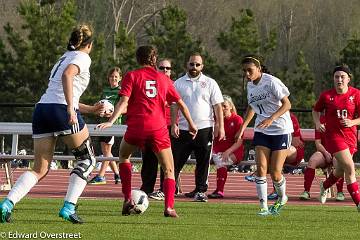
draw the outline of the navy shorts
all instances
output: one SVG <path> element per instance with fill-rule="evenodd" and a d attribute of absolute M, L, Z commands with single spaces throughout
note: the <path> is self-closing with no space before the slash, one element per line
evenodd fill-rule
<path fill-rule="evenodd" d="M 74 134 L 81 131 L 84 127 L 85 123 L 79 111 L 80 110 L 76 110 L 78 120 L 78 124 L 74 125 L 69 125 L 69 119 L 67 111 L 67 106 L 63 104 L 43 103 L 37 103 L 32 118 L 32 122 L 33 138 L 39 138 L 51 136 L 62 136 Z"/>
<path fill-rule="evenodd" d="M 290 147 L 291 143 L 291 134 L 273 135 L 267 135 L 263 133 L 259 132 L 255 132 L 253 142 L 254 146 L 263 146 L 268 148 L 272 151 L 287 149 Z"/>

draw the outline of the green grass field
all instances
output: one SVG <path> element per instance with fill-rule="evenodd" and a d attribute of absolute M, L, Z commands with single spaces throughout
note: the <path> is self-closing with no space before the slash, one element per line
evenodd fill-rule
<path fill-rule="evenodd" d="M 164 218 L 162 214 L 163 208 L 162 202 L 151 202 L 148 210 L 142 215 L 121 216 L 120 211 L 121 204 L 119 200 L 82 200 L 78 210 L 79 215 L 87 222 L 82 225 L 75 225 L 64 221 L 56 216 L 63 200 L 51 199 L 26 199 L 17 205 L 12 215 L 13 223 L 0 225 L 0 238 L 8 239 L 16 233 L 38 233 L 38 239 L 46 234 L 67 233 L 81 233 L 81 239 L 216 239 L 226 240 L 231 239 L 318 239 L 359 239 L 360 213 L 353 207 L 338 206 L 334 207 L 326 206 L 299 206 L 289 205 L 285 207 L 279 216 L 259 217 L 255 215 L 259 206 L 252 204 L 233 204 L 177 202 L 176 207 L 180 216 L 179 219 Z"/>

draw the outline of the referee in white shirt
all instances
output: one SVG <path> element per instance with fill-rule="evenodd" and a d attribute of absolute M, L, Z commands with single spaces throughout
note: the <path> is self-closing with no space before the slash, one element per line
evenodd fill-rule
<path fill-rule="evenodd" d="M 185 194 L 185 197 L 194 198 L 194 201 L 207 202 L 207 197 L 205 193 L 208 187 L 208 179 L 209 167 L 212 149 L 213 137 L 219 136 L 220 141 L 225 136 L 223 120 L 222 102 L 224 101 L 219 87 L 215 80 L 205 75 L 201 72 L 203 68 L 203 59 L 199 53 L 195 53 L 190 55 L 187 65 L 187 73 L 182 77 L 176 80 L 174 85 L 181 97 L 188 107 L 192 118 L 198 129 L 198 133 L 194 140 L 188 131 L 188 125 L 185 118 L 180 113 L 178 125 L 176 123 L 176 117 L 178 113 L 177 108 L 172 113 L 172 144 L 175 166 L 175 177 L 177 180 L 181 170 L 193 151 L 196 159 L 195 182 L 195 189 L 191 192 Z"/>

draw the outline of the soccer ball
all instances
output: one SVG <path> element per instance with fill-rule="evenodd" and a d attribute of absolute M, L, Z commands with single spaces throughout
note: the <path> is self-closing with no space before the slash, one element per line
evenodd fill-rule
<path fill-rule="evenodd" d="M 105 109 L 104 112 L 101 112 L 100 115 L 102 117 L 106 114 L 112 113 L 114 110 L 114 106 L 109 100 L 105 99 L 101 100 L 100 99 L 99 103 L 104 104 Z"/>
<path fill-rule="evenodd" d="M 146 193 L 140 190 L 136 189 L 131 191 L 131 197 L 134 203 L 134 212 L 138 214 L 141 214 L 145 212 L 149 205 L 149 201 Z"/>

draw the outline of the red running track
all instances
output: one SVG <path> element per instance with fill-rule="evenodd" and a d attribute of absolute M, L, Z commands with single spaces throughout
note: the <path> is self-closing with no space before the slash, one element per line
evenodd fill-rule
<path fill-rule="evenodd" d="M 243 178 L 247 174 L 235 172 L 235 173 L 229 172 L 227 181 L 225 187 L 225 195 L 224 199 L 218 200 L 209 199 L 209 202 L 246 203 L 258 203 L 256 192 L 255 184 L 247 181 Z M 69 170 L 51 170 L 47 176 L 31 190 L 28 196 L 34 198 L 62 198 L 65 196 L 68 184 Z M 289 197 L 289 204 L 293 204 L 320 205 L 317 199 L 319 192 L 319 180 L 315 179 L 311 191 L 312 200 L 306 201 L 301 201 L 297 198 L 303 190 L 303 175 L 285 175 L 287 182 L 287 193 Z M 88 185 L 81 197 L 89 199 L 92 198 L 109 198 L 122 199 L 121 184 L 114 185 L 113 174 L 109 172 L 106 173 L 107 185 Z M 194 190 L 194 175 L 187 173 L 181 173 L 181 182 L 183 193 Z M 354 205 L 346 189 L 346 184 L 343 189 L 346 196 L 345 202 L 336 202 L 335 199 L 328 199 L 326 205 Z M 211 173 L 209 177 L 209 189 L 208 193 L 212 193 L 216 187 L 216 173 Z M 139 188 L 141 184 L 140 174 L 137 172 L 133 173 L 132 188 Z M 176 201 L 192 201 L 192 199 L 186 198 L 181 193 L 180 196 L 176 197 Z M 4 183 L 5 177 L 3 169 L 0 169 L 0 184 Z M 17 179 L 24 170 L 20 169 L 14 172 L 14 179 Z M 1 198 L 8 194 L 4 191 L 0 191 Z M 270 183 L 268 192 L 272 191 Z M 154 190 L 158 188 L 158 180 Z M 271 181 L 268 176 L 269 184 Z"/>

